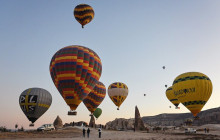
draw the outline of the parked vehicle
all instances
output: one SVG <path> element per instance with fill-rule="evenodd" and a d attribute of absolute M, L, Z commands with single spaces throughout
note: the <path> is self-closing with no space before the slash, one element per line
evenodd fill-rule
<path fill-rule="evenodd" d="M 55 130 L 55 128 L 53 124 L 45 124 L 40 127 L 36 129 L 38 130 L 36 131 L 50 131 Z"/>
<path fill-rule="evenodd" d="M 196 133 L 196 129 L 192 128 L 186 128 L 185 131 L 185 133 Z"/>

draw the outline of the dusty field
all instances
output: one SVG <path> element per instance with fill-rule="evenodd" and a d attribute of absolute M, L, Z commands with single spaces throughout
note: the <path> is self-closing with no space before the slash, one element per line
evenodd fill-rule
<path fill-rule="evenodd" d="M 152 131 L 148 133 L 147 132 L 119 131 L 115 131 L 103 130 L 102 133 L 102 138 L 100 139 L 107 140 L 220 140 L 220 128 L 218 125 L 219 129 L 215 127 L 211 128 L 209 125 L 209 127 L 211 130 L 209 134 L 203 132 L 203 127 L 199 128 L 202 131 L 199 131 L 195 134 L 184 134 L 184 130 L 170 130 L 163 132 L 164 131 L 154 132 Z M 16 132 L 18 133 L 12 132 L 5 132 L 0 133 L 0 139 L 7 139 L 26 140 L 30 139 L 35 140 L 48 140 L 57 139 L 66 140 L 70 140 L 74 139 L 75 140 L 88 139 L 87 137 L 85 138 L 82 137 L 82 132 L 81 128 L 68 128 L 68 129 L 49 132 L 35 132 L 37 131 L 29 132 Z M 94 140 L 98 139 L 98 131 L 95 129 L 91 129 L 90 138 L 88 138 Z"/>

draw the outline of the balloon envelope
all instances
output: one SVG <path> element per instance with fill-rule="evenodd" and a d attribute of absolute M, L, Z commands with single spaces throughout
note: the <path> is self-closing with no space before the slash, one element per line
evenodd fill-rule
<path fill-rule="evenodd" d="M 19 103 L 22 110 L 30 122 L 31 121 L 33 123 L 39 118 L 47 111 L 50 106 L 52 102 L 52 97 L 50 93 L 46 90 L 41 88 L 29 88 L 22 92 L 19 98 Z"/>
<path fill-rule="evenodd" d="M 102 109 L 98 108 L 94 111 L 93 115 L 97 118 L 99 118 L 99 117 L 102 113 Z"/>
<path fill-rule="evenodd" d="M 169 101 L 175 105 L 176 107 L 177 108 L 180 102 L 177 98 L 178 97 L 175 97 L 172 86 L 170 87 L 166 90 L 166 95 Z"/>
<path fill-rule="evenodd" d="M 83 101 L 83 102 L 87 108 L 92 114 L 96 109 L 102 102 L 104 99 L 106 95 L 106 89 L 104 84 L 103 83 L 99 81 L 94 88 Z"/>
<path fill-rule="evenodd" d="M 126 98 L 128 94 L 128 89 L 127 85 L 123 84 L 125 83 L 119 82 L 114 82 L 116 83 L 112 83 L 108 88 L 108 94 L 111 99 L 116 106 L 118 106 L 118 110 L 120 106 L 123 103 Z"/>
<path fill-rule="evenodd" d="M 65 101 L 69 106 L 71 110 L 75 110 L 78 106 L 92 90 L 95 86 L 99 79 L 101 75 L 102 67 L 101 61 L 97 54 L 95 52 L 88 48 L 81 46 L 75 45 L 71 45 L 73 46 L 68 46 L 61 49 L 55 53 L 51 60 L 50 65 L 50 73 L 53 81 L 58 90 Z"/>
<path fill-rule="evenodd" d="M 74 10 L 74 14 L 75 18 L 82 26 L 82 29 L 87 23 L 91 22 L 94 17 L 94 11 L 92 7 L 86 4 L 79 4 L 81 5 L 77 5 Z"/>
<path fill-rule="evenodd" d="M 207 76 L 204 74 L 197 72 L 188 72 L 180 75 L 174 80 L 173 85 L 174 94 L 178 99 L 186 108 L 190 110 L 194 117 L 196 117 L 203 107 L 207 102 L 211 95 L 212 91 L 212 83 L 208 76 Z"/>

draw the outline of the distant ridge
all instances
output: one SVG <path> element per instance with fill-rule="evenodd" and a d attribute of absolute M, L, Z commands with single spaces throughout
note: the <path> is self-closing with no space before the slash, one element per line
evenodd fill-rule
<path fill-rule="evenodd" d="M 148 116 L 142 117 L 143 123 L 144 121 L 145 126 L 178 126 L 185 125 L 186 120 L 191 119 L 189 120 L 193 120 L 193 115 L 190 113 L 165 113 L 161 114 L 153 116 Z M 214 108 L 203 111 L 202 111 L 197 115 L 201 118 L 198 120 L 194 120 L 192 123 L 192 125 L 201 126 L 199 125 L 212 124 L 220 124 L 220 107 L 216 108 Z M 127 119 L 123 118 L 117 118 L 114 120 L 106 123 L 106 129 L 121 129 L 121 128 L 126 130 L 126 129 L 130 130 L 134 128 L 134 118 Z"/>
<path fill-rule="evenodd" d="M 148 124 L 150 125 L 154 125 L 159 126 L 157 125 L 170 126 L 179 126 L 183 124 L 184 124 L 187 119 L 192 119 L 193 121 L 193 115 L 190 113 L 177 113 L 173 114 L 163 113 L 165 114 L 161 114 L 154 116 L 148 116 L 142 117 L 143 121 Z M 216 108 L 214 108 L 203 111 L 202 111 L 197 115 L 201 118 L 199 120 L 195 120 L 192 125 L 196 125 L 213 124 L 220 124 L 220 107 Z"/>

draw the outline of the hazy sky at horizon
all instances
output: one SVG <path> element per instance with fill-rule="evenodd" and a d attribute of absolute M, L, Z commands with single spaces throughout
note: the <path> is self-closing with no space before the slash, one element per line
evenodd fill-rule
<path fill-rule="evenodd" d="M 181 110 L 176 110 L 168 100 L 165 95 L 165 84 L 171 86 L 175 77 L 184 72 L 195 71 L 201 72 L 207 75 L 211 80 L 213 84 L 213 92 L 210 99 L 202 110 L 219 107 L 220 89 L 220 46 L 220 8 L 219 10 L 220 1 L 216 0 L 209 1 L 205 0 L 186 0 L 182 1 L 170 0 L 165 1 L 163 0 L 110 0 L 106 1 L 100 0 L 67 0 L 63 1 L 57 0 L 40 0 L 36 1 L 20 0 L 1 0 L 0 5 L 0 62 L 1 66 L 0 81 L 1 94 L 0 103 L 0 126 L 6 126 L 13 129 L 16 123 L 28 128 L 29 122 L 20 108 L 18 101 L 20 95 L 26 88 L 37 87 L 44 88 L 50 92 L 53 98 L 52 104 L 48 111 L 34 123 L 36 128 L 45 123 L 52 123 L 58 114 L 64 122 L 79 121 L 84 121 L 89 122 L 89 112 L 82 102 L 77 109 L 78 116 L 67 116 L 69 108 L 58 92 L 52 81 L 49 71 L 49 65 L 51 58 L 55 52 L 64 47 L 70 45 L 81 45 L 92 49 L 98 54 L 102 61 L 102 74 L 100 81 L 104 83 L 107 89 L 111 83 L 118 81 L 125 83 L 129 89 L 129 94 L 127 98 L 121 106 L 119 111 L 107 95 L 100 107 L 104 112 L 96 122 L 104 124 L 117 118 L 134 118 L 134 113 L 135 105 L 137 105 L 142 116 L 149 116 L 164 113 L 181 113 L 190 112 L 182 105 L 180 105 Z M 88 24 L 82 29 L 80 24 L 73 18 L 73 10 L 75 6 L 82 3 L 90 4 L 95 12 L 95 16 L 92 22 Z M 167 66 L 165 70 L 161 69 L 163 65 Z"/>

